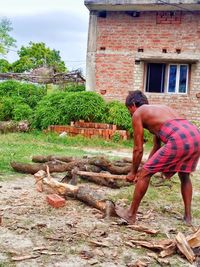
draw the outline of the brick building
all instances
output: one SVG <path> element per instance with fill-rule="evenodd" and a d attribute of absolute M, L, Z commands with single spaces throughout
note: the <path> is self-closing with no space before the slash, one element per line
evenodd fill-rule
<path fill-rule="evenodd" d="M 90 11 L 87 58 L 86 83 L 87 90 L 94 91 L 103 94 L 106 100 L 111 100 L 116 99 L 122 101 L 126 98 L 128 91 L 139 89 L 146 93 L 151 103 L 165 103 L 172 107 L 177 109 L 189 119 L 194 120 L 200 120 L 200 7 L 200 1 L 194 0 L 167 0 L 163 1 L 159 0 L 85 0 L 85 4 Z"/>

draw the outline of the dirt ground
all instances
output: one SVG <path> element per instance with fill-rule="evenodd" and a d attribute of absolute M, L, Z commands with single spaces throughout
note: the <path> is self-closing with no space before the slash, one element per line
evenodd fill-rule
<path fill-rule="evenodd" d="M 32 175 L 24 175 L 16 174 L 9 178 L 7 182 L 0 182 L 0 211 L 2 215 L 2 223 L 0 227 L 0 267 L 16 266 L 19 267 L 38 267 L 43 266 L 54 267 L 80 267 L 97 266 L 104 267 L 125 266 L 129 267 L 134 266 L 200 266 L 199 259 L 196 263 L 190 264 L 181 254 L 176 254 L 165 259 L 159 257 L 151 250 L 135 246 L 130 241 L 134 239 L 144 239 L 154 241 L 169 238 L 174 238 L 179 231 L 191 233 L 192 229 L 184 224 L 177 214 L 165 214 L 154 212 L 153 208 L 149 209 L 141 206 L 139 217 L 143 218 L 141 223 L 140 219 L 138 223 L 153 229 L 159 230 L 160 234 L 154 236 L 130 229 L 121 219 L 104 217 L 101 212 L 82 203 L 76 200 L 68 198 L 64 207 L 56 209 L 48 205 L 46 199 L 46 192 L 40 193 L 35 190 L 35 182 Z M 121 189 L 111 189 L 91 184 L 89 185 L 104 194 L 111 194 L 116 195 Z M 200 225 L 200 221 L 196 219 L 195 226 Z M 56 174 L 57 177 L 63 177 L 63 174 Z M 119 202 L 123 203 L 123 198 Z M 18 256 L 22 256 L 21 260 Z"/>

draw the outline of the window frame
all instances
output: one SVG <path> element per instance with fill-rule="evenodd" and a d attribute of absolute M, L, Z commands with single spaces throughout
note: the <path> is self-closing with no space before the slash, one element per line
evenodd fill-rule
<path fill-rule="evenodd" d="M 147 83 L 149 79 L 148 74 L 148 64 L 151 63 L 157 63 L 159 62 L 146 62 L 145 66 L 146 72 L 145 70 L 145 75 L 144 79 L 145 79 L 144 87 L 144 91 L 147 93 L 153 94 L 157 93 L 159 94 L 163 94 L 176 95 L 174 94 L 181 95 L 187 95 L 189 92 L 189 82 L 190 68 L 190 64 L 188 63 L 164 63 L 165 65 L 164 85 L 164 88 L 163 93 L 160 89 L 160 92 L 149 92 L 146 90 L 147 86 Z M 169 92 L 169 81 L 170 67 L 171 65 L 175 65 L 177 66 L 176 81 L 175 92 Z M 187 66 L 186 85 L 186 92 L 179 92 L 180 74 L 180 67 L 183 66 Z M 161 61 L 160 63 L 163 64 Z M 163 88 L 159 88 L 161 89 Z"/>
<path fill-rule="evenodd" d="M 189 64 L 177 63 L 171 63 L 166 65 L 168 66 L 166 67 L 167 71 L 167 85 L 165 89 L 165 92 L 168 94 L 181 94 L 185 95 L 188 94 L 188 88 L 189 72 Z M 169 92 L 169 80 L 170 70 L 170 66 L 172 66 L 175 65 L 177 67 L 176 78 L 175 92 Z M 179 92 L 180 75 L 180 67 L 183 66 L 187 66 L 186 84 L 186 92 Z"/>

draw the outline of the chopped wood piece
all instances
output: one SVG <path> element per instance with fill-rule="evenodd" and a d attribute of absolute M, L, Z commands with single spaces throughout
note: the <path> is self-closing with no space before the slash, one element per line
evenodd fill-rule
<path fill-rule="evenodd" d="M 94 240 L 90 240 L 89 242 L 97 246 L 104 247 L 110 247 L 109 244 L 104 242 L 105 243 L 101 242 L 95 241 Z"/>
<path fill-rule="evenodd" d="M 175 242 L 172 240 L 171 239 L 163 240 L 155 242 L 143 240 L 136 240 L 132 239 L 130 240 L 133 244 L 138 245 L 154 250 L 164 250 L 168 248 L 170 245 L 170 248 L 173 244 L 175 247 Z"/>
<path fill-rule="evenodd" d="M 199 228 L 196 232 L 186 237 L 186 239 L 191 248 L 193 248 L 200 247 L 200 230 Z"/>
<path fill-rule="evenodd" d="M 176 237 L 176 241 L 178 249 L 182 252 L 183 256 L 184 254 L 185 256 L 190 263 L 191 263 L 195 260 L 195 256 L 186 239 L 184 235 L 180 232 L 179 232 Z"/>
<path fill-rule="evenodd" d="M 41 255 L 25 255 L 23 256 L 15 256 L 11 258 L 13 261 L 20 261 L 30 259 L 34 259 L 39 257 Z"/>
<path fill-rule="evenodd" d="M 149 265 L 145 262 L 140 260 L 135 260 L 137 261 L 134 263 L 135 264 L 131 266 L 135 267 L 146 267 Z"/>
<path fill-rule="evenodd" d="M 143 232 L 144 232 L 148 234 L 157 234 L 160 232 L 157 230 L 148 228 L 148 227 L 142 225 L 138 225 L 134 224 L 135 225 L 128 225 L 127 227 L 132 229 L 136 231 Z"/>
<path fill-rule="evenodd" d="M 57 252 L 45 251 L 41 251 L 40 254 L 49 255 L 62 255 L 62 253 L 61 252 Z"/>
<path fill-rule="evenodd" d="M 163 257 L 161 258 L 167 257 L 171 255 L 175 254 L 175 253 L 177 249 L 174 241 L 173 243 L 170 244 L 172 245 L 170 245 L 164 249 L 164 250 L 160 252 L 159 256 Z"/>

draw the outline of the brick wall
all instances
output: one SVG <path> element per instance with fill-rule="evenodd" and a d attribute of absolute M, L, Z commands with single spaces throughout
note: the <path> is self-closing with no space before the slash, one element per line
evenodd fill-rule
<path fill-rule="evenodd" d="M 200 13 L 190 13 L 184 12 L 171 19 L 171 13 L 166 13 L 158 16 L 156 12 L 141 12 L 139 17 L 132 17 L 124 12 L 107 12 L 107 18 L 97 17 L 97 26 L 95 68 L 96 81 L 95 88 L 96 91 L 103 94 L 106 100 L 111 100 L 116 99 L 124 101 L 129 91 L 139 89 L 144 91 L 145 79 L 145 64 L 143 61 L 138 65 L 134 63 L 138 53 L 138 49 L 143 49 L 144 52 L 162 53 L 163 48 L 167 50 L 166 57 L 172 57 L 177 53 L 177 49 L 181 49 L 181 54 L 196 54 L 200 61 Z M 200 120 L 200 98 L 196 98 L 196 94 L 200 92 L 200 63 L 191 64 L 191 71 L 189 85 L 189 91 L 187 95 L 175 95 L 148 93 L 150 103 L 162 103 L 167 104 L 180 111 L 190 119 L 195 120 Z"/>
<path fill-rule="evenodd" d="M 96 137 L 100 137 L 104 139 L 109 140 L 111 139 L 117 134 L 121 140 L 127 140 L 129 137 L 129 133 L 125 130 L 119 130 L 116 125 L 101 123 L 86 122 L 82 120 L 79 121 L 73 122 L 72 121 L 70 125 L 52 125 L 48 127 L 47 131 L 59 133 L 60 134 L 64 132 L 71 136 L 80 135 L 82 135 L 88 138 Z"/>

